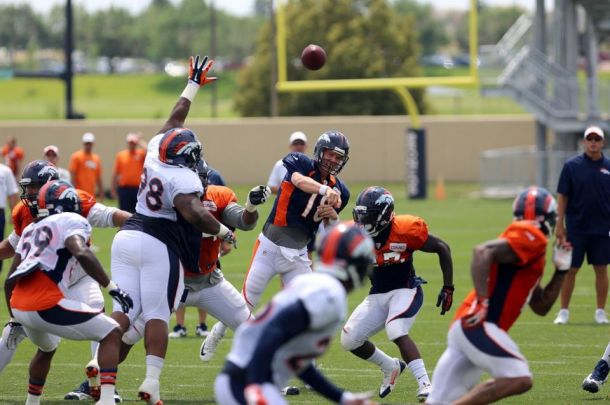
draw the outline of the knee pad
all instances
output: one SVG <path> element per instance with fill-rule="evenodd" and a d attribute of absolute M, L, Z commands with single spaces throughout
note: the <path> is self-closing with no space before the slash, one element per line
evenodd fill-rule
<path fill-rule="evenodd" d="M 357 349 L 365 343 L 366 339 L 365 337 L 360 336 L 352 331 L 352 332 L 348 333 L 343 329 L 342 329 L 340 341 L 342 346 L 345 351 L 351 351 Z"/>

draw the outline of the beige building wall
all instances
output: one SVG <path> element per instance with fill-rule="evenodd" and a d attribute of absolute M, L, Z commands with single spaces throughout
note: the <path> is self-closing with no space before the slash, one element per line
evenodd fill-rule
<path fill-rule="evenodd" d="M 293 131 L 300 130 L 306 133 L 310 141 L 309 154 L 313 153 L 313 146 L 319 134 L 328 129 L 336 129 L 347 135 L 351 144 L 350 161 L 340 176 L 347 181 L 401 181 L 405 179 L 406 157 L 405 134 L 410 122 L 407 117 L 400 116 L 368 117 L 316 117 L 260 118 L 225 120 L 189 120 L 186 124 L 197 133 L 203 145 L 205 157 L 211 165 L 220 171 L 230 184 L 256 184 L 265 183 L 274 162 L 284 156 L 288 149 L 288 137 Z M 423 124 L 427 131 L 427 154 L 429 179 L 433 180 L 439 174 L 449 181 L 464 181 L 475 182 L 479 180 L 480 152 L 487 149 L 535 144 L 535 127 L 533 118 L 526 115 L 515 116 L 451 117 L 422 117 Z M 42 148 L 50 143 L 60 147 L 60 166 L 68 168 L 71 153 L 82 147 L 81 137 L 84 132 L 92 132 L 97 136 L 94 151 L 102 157 L 104 186 L 109 187 L 115 154 L 126 146 L 125 137 L 128 132 L 140 132 L 149 140 L 164 123 L 160 120 L 116 121 L 84 121 L 0 122 L 0 143 L 12 136 L 17 137 L 19 145 L 25 149 L 25 161 L 42 158 Z"/>

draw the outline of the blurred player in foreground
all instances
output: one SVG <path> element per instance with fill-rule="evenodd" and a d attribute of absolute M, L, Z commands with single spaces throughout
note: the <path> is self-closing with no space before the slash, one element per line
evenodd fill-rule
<path fill-rule="evenodd" d="M 116 345 L 121 339 L 122 332 L 117 322 L 86 303 L 66 296 L 59 285 L 62 279 L 80 264 L 85 272 L 102 286 L 107 287 L 111 297 L 127 312 L 133 307 L 133 300 L 113 282 L 107 276 L 98 260 L 87 245 L 91 235 L 91 226 L 81 214 L 81 202 L 76 190 L 68 183 L 63 181 L 52 181 L 45 184 L 39 192 L 37 219 L 26 227 L 16 249 L 16 253 L 11 271 L 6 281 L 6 292 L 10 315 L 18 322 L 22 324 L 27 335 L 38 348 L 29 366 L 29 385 L 26 405 L 39 404 L 52 359 L 62 337 L 75 340 L 99 340 L 98 358 L 101 378 L 101 396 L 97 404 L 113 405 L 119 353 Z"/>
<path fill-rule="evenodd" d="M 453 292 L 453 265 L 449 246 L 441 239 L 429 233 L 427 225 L 422 218 L 411 215 L 394 215 L 394 199 L 389 191 L 381 187 L 368 187 L 358 196 L 353 213 L 355 223 L 360 226 L 372 237 L 375 244 L 375 265 L 371 274 L 371 288 L 369 294 L 351 315 L 342 330 L 341 341 L 343 348 L 350 351 L 357 356 L 379 366 L 383 373 L 383 379 L 379 389 L 379 396 L 383 398 L 390 394 L 403 370 L 408 367 L 418 383 L 416 396 L 419 401 L 424 401 L 430 391 L 430 382 L 424 362 L 414 341 L 409 335 L 410 330 L 423 303 L 423 290 L 421 286 L 425 281 L 416 275 L 413 263 L 413 255 L 415 251 L 437 254 L 443 276 L 443 286 L 438 297 L 437 306 L 441 306 L 441 316 L 451 308 Z M 383 329 L 385 329 L 388 339 L 396 344 L 405 362 L 389 356 L 368 339 Z"/>
<path fill-rule="evenodd" d="M 274 296 L 269 304 L 257 314 L 257 318 L 246 322 L 237 329 L 231 350 L 221 374 L 216 378 L 215 393 L 217 404 L 287 404 L 280 391 L 295 374 L 313 389 L 332 402 L 353 405 L 370 403 L 368 394 L 355 394 L 338 388 L 323 376 L 313 365 L 314 359 L 324 354 L 328 348 L 332 339 L 344 320 L 347 310 L 347 293 L 360 286 L 374 260 L 373 243 L 366 233 L 358 227 L 341 223 L 329 230 L 318 245 L 318 261 L 315 272 L 297 276 L 280 292 Z"/>
<path fill-rule="evenodd" d="M 543 316 L 547 314 L 558 297 L 562 283 L 571 263 L 571 245 L 555 245 L 553 259 L 556 270 L 546 287 L 542 288 L 540 284 L 544 272 L 547 243 L 556 222 L 556 201 L 548 191 L 540 187 L 530 187 L 519 194 L 513 204 L 514 220 L 497 239 L 485 242 L 475 248 L 471 268 L 474 287 L 458 310 L 448 335 L 448 347 L 439 359 L 433 374 L 432 389 L 426 404 L 487 404 L 512 395 L 522 394 L 532 388 L 532 376 L 526 359 L 507 332 L 517 319 L 528 302 L 534 313 Z M 491 379 L 479 383 L 483 370 L 491 375 Z"/>

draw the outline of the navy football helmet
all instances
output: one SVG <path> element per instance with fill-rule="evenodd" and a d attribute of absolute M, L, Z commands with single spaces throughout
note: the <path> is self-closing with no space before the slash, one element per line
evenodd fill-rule
<path fill-rule="evenodd" d="M 37 214 L 37 200 L 39 189 L 46 183 L 52 180 L 58 180 L 59 177 L 57 169 L 51 162 L 44 160 L 34 160 L 26 165 L 23 171 L 19 184 L 22 190 L 22 194 L 20 196 L 21 201 L 28 207 L 33 218 L 36 218 Z"/>
<path fill-rule="evenodd" d="M 186 128 L 173 128 L 165 132 L 159 144 L 159 160 L 164 163 L 177 166 L 189 168 L 195 171 L 197 164 L 201 157 L 202 151 L 202 147 L 195 134 L 190 130 Z"/>
<path fill-rule="evenodd" d="M 343 284 L 348 292 L 361 286 L 364 279 L 369 273 L 375 260 L 374 245 L 372 240 L 363 229 L 357 226 L 344 223 L 339 223 L 333 227 L 318 240 L 316 249 L 318 256 L 318 262 L 316 266 L 316 272 L 322 272 L 333 275 Z"/>
<path fill-rule="evenodd" d="M 349 143 L 345 135 L 338 131 L 331 130 L 323 133 L 316 142 L 314 150 L 314 161 L 317 162 L 318 166 L 332 175 L 337 175 L 345 165 L 349 159 Z M 341 156 L 341 160 L 338 164 L 323 158 L 324 152 L 326 150 L 331 150 Z"/>
<path fill-rule="evenodd" d="M 200 159 L 196 167 L 196 171 L 199 178 L 203 187 L 203 195 L 205 196 L 209 182 L 208 184 L 208 177 L 209 169 L 207 164 L 205 160 L 204 159 Z"/>
<path fill-rule="evenodd" d="M 393 197 L 389 191 L 381 187 L 374 186 L 367 188 L 360 193 L 356 201 L 356 205 L 352 211 L 354 222 L 362 227 L 370 236 L 375 237 L 388 226 L 394 217 L 394 201 Z"/>
<path fill-rule="evenodd" d="M 556 224 L 557 216 L 557 202 L 550 192 L 543 187 L 532 186 L 527 189 L 523 190 L 515 199 L 513 203 L 513 215 L 516 220 L 526 220 L 537 221 L 541 230 L 546 235 L 551 235 Z"/>
<path fill-rule="evenodd" d="M 76 191 L 70 183 L 62 180 L 55 180 L 47 183 L 40 189 L 38 197 L 38 213 L 37 218 L 41 219 L 51 215 L 58 214 L 64 212 L 71 212 L 81 214 L 82 210 L 81 201 Z"/>

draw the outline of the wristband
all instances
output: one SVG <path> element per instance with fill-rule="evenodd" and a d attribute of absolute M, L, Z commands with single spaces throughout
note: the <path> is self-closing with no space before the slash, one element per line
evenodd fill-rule
<path fill-rule="evenodd" d="M 118 287 L 114 281 L 112 280 L 111 279 L 106 287 L 109 290 L 114 290 L 118 289 Z"/>
<path fill-rule="evenodd" d="M 323 185 L 319 188 L 318 193 L 318 194 L 324 196 L 329 188 L 327 185 Z"/>
<path fill-rule="evenodd" d="M 199 89 L 199 86 L 194 82 L 190 80 L 189 80 L 186 86 L 181 95 L 181 97 L 188 99 L 192 103 Z"/>
<path fill-rule="evenodd" d="M 218 233 L 214 236 L 216 236 L 222 239 L 231 232 L 230 229 L 221 223 L 220 222 L 220 227 Z"/>
<path fill-rule="evenodd" d="M 256 212 L 257 210 L 257 206 L 252 204 L 248 199 L 244 207 L 247 212 L 252 213 Z"/>

